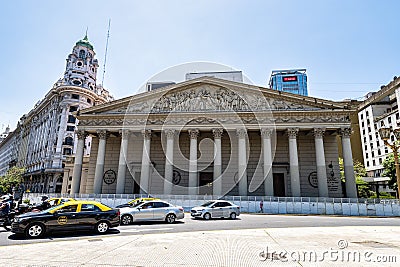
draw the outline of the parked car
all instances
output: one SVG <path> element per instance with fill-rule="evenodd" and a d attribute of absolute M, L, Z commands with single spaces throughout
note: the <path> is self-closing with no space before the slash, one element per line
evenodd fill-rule
<path fill-rule="evenodd" d="M 118 209 L 111 208 L 99 202 L 93 201 L 69 201 L 60 205 L 52 207 L 46 210 L 38 212 L 31 212 L 16 216 L 12 224 L 11 232 L 18 234 L 24 234 L 30 238 L 38 238 L 49 232 L 58 232 L 82 230 L 93 230 L 98 233 L 105 233 L 111 228 L 119 225 L 120 213 Z"/>
<path fill-rule="evenodd" d="M 160 200 L 159 198 L 138 198 L 134 199 L 126 203 L 122 204 L 116 206 L 116 208 L 133 207 L 139 204 L 140 203 L 145 201 Z"/>
<path fill-rule="evenodd" d="M 213 200 L 206 202 L 200 206 L 194 207 L 191 210 L 191 216 L 195 218 L 202 218 L 206 220 L 213 218 L 225 218 L 236 219 L 240 214 L 240 207 L 228 201 L 222 200 Z"/>
<path fill-rule="evenodd" d="M 121 215 L 121 225 L 127 225 L 133 222 L 144 221 L 165 221 L 168 223 L 174 223 L 178 219 L 184 219 L 184 209 L 180 206 L 176 206 L 164 201 L 160 200 L 154 200 L 152 201 L 145 201 L 134 207 L 126 207 L 120 209 Z"/>

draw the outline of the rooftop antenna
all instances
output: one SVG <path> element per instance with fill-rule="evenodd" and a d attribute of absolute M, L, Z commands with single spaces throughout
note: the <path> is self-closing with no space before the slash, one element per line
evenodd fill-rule
<path fill-rule="evenodd" d="M 101 86 L 103 87 L 104 79 L 106 68 L 106 63 L 108 48 L 108 44 L 110 33 L 109 35 L 110 31 L 110 25 L 111 19 L 109 19 L 108 24 L 108 28 L 106 42 L 105 55 L 104 59 L 103 70 Z"/>

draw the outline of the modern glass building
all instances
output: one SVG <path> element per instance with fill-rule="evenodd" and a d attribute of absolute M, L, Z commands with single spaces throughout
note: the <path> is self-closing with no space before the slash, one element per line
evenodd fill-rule
<path fill-rule="evenodd" d="M 294 69 L 292 70 L 273 70 L 269 82 L 269 87 L 275 90 L 287 92 L 301 95 L 308 96 L 307 84 L 307 80 L 306 69 Z"/>

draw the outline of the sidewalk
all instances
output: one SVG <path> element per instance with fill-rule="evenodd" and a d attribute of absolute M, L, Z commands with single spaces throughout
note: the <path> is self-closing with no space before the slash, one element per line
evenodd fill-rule
<path fill-rule="evenodd" d="M 344 227 L 272 228 L 245 230 L 210 231 L 122 236 L 105 235 L 66 241 L 55 241 L 44 243 L 4 246 L 0 248 L 0 266 L 83 266 L 87 267 L 102 266 L 378 266 L 400 266 L 400 227 L 369 227 Z"/>

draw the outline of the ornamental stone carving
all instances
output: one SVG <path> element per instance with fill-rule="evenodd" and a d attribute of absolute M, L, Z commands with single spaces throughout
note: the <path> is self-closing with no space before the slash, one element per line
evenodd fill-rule
<path fill-rule="evenodd" d="M 76 133 L 79 141 L 80 140 L 84 140 L 88 135 L 88 133 L 83 130 L 77 130 Z"/>
<path fill-rule="evenodd" d="M 212 129 L 212 132 L 215 139 L 218 138 L 220 138 L 218 139 L 222 138 L 223 130 L 222 128 L 216 128 Z"/>
<path fill-rule="evenodd" d="M 323 138 L 325 131 L 325 129 L 321 128 L 314 128 L 314 129 L 313 133 L 315 138 Z"/>
<path fill-rule="evenodd" d="M 142 134 L 144 139 L 150 139 L 151 137 L 151 130 L 149 129 L 144 129 L 146 130 L 142 130 Z"/>
<path fill-rule="evenodd" d="M 197 139 L 200 133 L 201 132 L 197 129 L 189 129 L 188 132 L 191 140 L 192 139 Z"/>
<path fill-rule="evenodd" d="M 288 132 L 289 139 L 296 139 L 299 132 L 299 129 L 297 128 L 288 128 L 287 132 Z"/>
<path fill-rule="evenodd" d="M 352 133 L 352 129 L 350 128 L 341 128 L 339 134 L 340 132 L 340 135 L 344 138 L 350 138 Z"/>
<path fill-rule="evenodd" d="M 130 139 L 128 138 L 132 135 L 132 131 L 131 130 L 123 129 L 124 130 L 120 130 L 119 132 L 122 137 L 122 139 Z"/>
<path fill-rule="evenodd" d="M 239 128 L 241 129 L 237 129 L 236 133 L 239 139 L 241 139 L 245 138 L 247 134 L 247 130 L 243 128 Z"/>
<path fill-rule="evenodd" d="M 273 130 L 269 128 L 261 128 L 261 136 L 264 138 L 270 138 L 272 134 Z"/>
<path fill-rule="evenodd" d="M 98 130 L 97 133 L 99 139 L 106 140 L 109 135 L 109 133 L 105 130 Z"/>
<path fill-rule="evenodd" d="M 164 132 L 166 136 L 167 139 L 173 139 L 175 137 L 176 131 L 177 130 L 171 129 L 166 129 L 168 130 L 164 130 Z"/>

